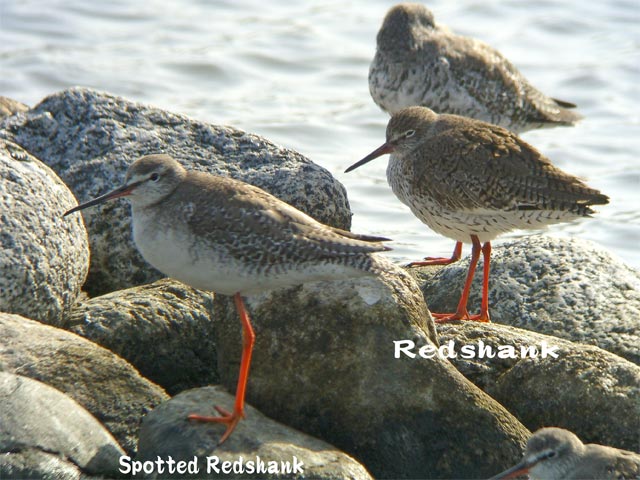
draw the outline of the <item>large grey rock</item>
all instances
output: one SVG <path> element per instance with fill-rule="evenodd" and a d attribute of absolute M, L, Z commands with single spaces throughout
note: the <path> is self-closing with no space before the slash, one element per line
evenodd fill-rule
<path fill-rule="evenodd" d="M 145 417 L 140 433 L 139 451 L 136 461 L 153 461 L 158 458 L 189 461 L 198 467 L 199 473 L 194 475 L 182 474 L 179 478 L 228 478 L 230 473 L 207 468 L 208 461 L 220 470 L 224 462 L 237 463 L 241 457 L 245 462 L 244 467 L 249 467 L 248 462 L 253 462 L 253 467 L 257 466 L 258 459 L 263 461 L 265 469 L 275 464 L 268 462 L 289 462 L 292 471 L 288 473 L 283 469 L 278 473 L 252 470 L 236 471 L 232 473 L 233 478 L 248 479 L 296 478 L 338 480 L 342 479 L 367 480 L 372 478 L 363 466 L 347 455 L 329 444 L 271 420 L 250 405 L 246 405 L 246 416 L 226 442 L 218 447 L 218 440 L 224 430 L 224 426 L 185 421 L 187 414 L 194 413 L 216 416 L 214 405 L 233 405 L 234 398 L 220 388 L 206 387 L 183 392 L 157 408 Z M 156 468 L 154 478 L 177 478 L 176 472 L 172 474 L 167 470 L 160 474 Z"/>
<path fill-rule="evenodd" d="M 162 389 L 140 376 L 137 371 L 122 359 L 105 349 L 74 334 L 15 315 L 0 313 L 0 371 L 15 373 L 41 381 L 56 388 L 75 400 L 101 421 L 128 452 L 135 452 L 138 431 L 143 415 L 168 398 Z"/>
<path fill-rule="evenodd" d="M 17 472 L 15 458 L 4 458 L 6 454 L 17 453 L 28 450 L 55 454 L 67 460 L 72 465 L 59 464 L 44 468 L 40 465 L 42 458 L 37 455 L 31 469 L 35 471 L 52 470 L 73 471 L 73 465 L 90 474 L 116 475 L 118 471 L 119 459 L 124 453 L 114 439 L 93 416 L 73 400 L 54 388 L 37 381 L 21 376 L 0 371 L 0 403 L 2 410 L 0 417 L 0 478 L 8 478 Z"/>
<path fill-rule="evenodd" d="M 75 480 L 87 480 L 88 477 L 82 473 L 81 469 L 70 460 L 64 458 L 55 453 L 51 453 L 43 451 L 37 448 L 20 448 L 20 451 L 0 452 L 0 478 L 12 479 Z"/>
<path fill-rule="evenodd" d="M 189 168 L 232 177 L 257 185 L 324 223 L 343 228 L 349 228 L 351 215 L 344 187 L 332 177 L 330 173 L 296 152 L 277 146 L 261 137 L 232 128 L 212 125 L 103 93 L 81 88 L 74 88 L 51 95 L 29 111 L 0 121 L 0 138 L 6 137 L 23 146 L 56 171 L 81 201 L 100 195 L 120 184 L 130 163 L 142 155 L 154 153 L 168 153 Z M 94 295 L 154 281 L 161 277 L 138 254 L 131 240 L 129 206 L 125 200 L 83 212 L 89 232 L 92 250 L 91 269 L 86 288 Z"/>
<path fill-rule="evenodd" d="M 45 323 L 57 325 L 75 301 L 87 274 L 89 257 L 87 233 L 80 218 L 62 219 L 63 212 L 76 203 L 71 192 L 51 169 L 17 145 L 0 140 L 0 311 L 22 314 Z"/>
<path fill-rule="evenodd" d="M 596 345 L 640 365 L 640 272 L 629 267 L 603 249 L 587 241 L 557 238 L 537 235 L 495 246 L 492 255 L 489 291 L 490 311 L 492 322 L 506 324 L 582 343 Z M 458 301 L 468 266 L 468 257 L 458 263 L 445 267 L 428 279 L 423 289 L 426 301 L 433 312 L 454 311 Z M 469 299 L 469 311 L 475 314 L 479 309 L 481 294 L 481 274 L 477 274 Z"/>
<path fill-rule="evenodd" d="M 498 324 L 479 324 L 473 322 L 438 325 L 442 345 L 452 344 L 457 355 L 450 360 L 467 378 L 503 405 L 532 431 L 547 426 L 558 426 L 571 430 L 589 443 L 599 443 L 631 450 L 637 450 L 640 427 L 640 367 L 616 355 L 595 347 L 571 342 L 554 337 Z M 465 344 L 471 346 L 479 353 L 481 344 L 485 353 L 482 357 L 464 358 L 461 349 Z M 496 355 L 490 359 L 489 353 Z"/>
<path fill-rule="evenodd" d="M 376 478 L 481 478 L 497 471 L 521 453 L 529 432 L 503 408 L 465 379 L 448 361 L 437 358 L 394 358 L 394 340 L 412 340 L 418 348 L 436 346 L 436 336 L 419 288 L 405 272 L 387 263 L 388 272 L 380 277 L 306 284 L 292 289 L 246 298 L 257 336 L 247 394 L 249 402 L 271 418 L 329 442 L 362 462 Z M 233 302 L 218 295 L 215 302 L 220 321 L 219 366 L 223 383 L 229 391 L 235 391 L 241 346 L 241 330 Z"/>
<path fill-rule="evenodd" d="M 119 291 L 91 299 L 76 306 L 70 314 L 65 328 L 102 346 L 122 357 L 138 369 L 142 375 L 165 388 L 170 394 L 177 393 L 187 388 L 220 382 L 217 367 L 217 353 L 214 338 L 213 293 L 198 291 L 174 280 L 164 279 L 151 284 Z"/>

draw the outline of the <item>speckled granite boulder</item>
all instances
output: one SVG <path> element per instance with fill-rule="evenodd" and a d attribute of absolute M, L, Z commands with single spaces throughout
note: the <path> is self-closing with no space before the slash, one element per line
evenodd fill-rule
<path fill-rule="evenodd" d="M 328 444 L 271 420 L 250 405 L 246 405 L 246 416 L 226 442 L 219 446 L 217 433 L 219 429 L 215 425 L 184 421 L 187 415 L 195 412 L 206 415 L 217 415 L 213 405 L 233 404 L 234 398 L 220 388 L 206 387 L 183 392 L 157 408 L 145 417 L 140 434 L 139 452 L 136 460 L 145 461 L 171 457 L 175 460 L 193 461 L 194 455 L 198 461 L 193 464 L 199 468 L 199 473 L 177 475 L 166 470 L 162 473 L 154 472 L 151 478 L 195 478 L 210 479 L 227 478 L 231 475 L 235 479 L 280 479 L 295 478 L 337 480 L 371 480 L 370 476 L 364 467 L 352 458 Z M 289 462 L 291 472 L 286 472 L 287 466 L 277 473 L 268 471 L 274 464 L 268 462 Z M 221 469 L 224 462 L 237 463 L 237 470 L 225 473 Z M 207 457 L 211 457 L 210 463 L 220 470 L 211 469 L 207 472 Z M 244 460 L 244 470 L 240 471 L 239 458 Z M 258 465 L 259 459 L 264 462 L 264 469 Z"/>
<path fill-rule="evenodd" d="M 600 247 L 586 241 L 537 235 L 494 246 L 492 255 L 489 294 L 491 320 L 495 323 L 506 324 L 582 343 L 596 345 L 640 365 L 640 272 L 629 267 Z M 433 312 L 454 311 L 458 301 L 468 266 L 468 257 L 458 263 L 445 267 L 428 279 L 423 289 L 427 304 Z M 469 300 L 469 312 L 478 312 L 481 298 L 481 273 L 475 279 Z"/>
<path fill-rule="evenodd" d="M 557 426 L 571 430 L 589 443 L 598 443 L 631 450 L 637 449 L 640 429 L 640 367 L 616 355 L 593 346 L 585 345 L 504 325 L 494 324 L 489 325 L 471 322 L 437 325 L 442 345 L 452 344 L 457 357 L 449 359 L 463 375 L 503 405 L 532 431 L 547 426 Z M 463 358 L 461 348 L 465 345 L 472 346 L 478 353 L 481 347 L 485 353 L 482 358 Z"/>
<path fill-rule="evenodd" d="M 37 478 L 67 478 L 66 473 L 73 474 L 76 469 L 89 474 L 99 474 L 109 476 L 117 475 L 120 455 L 125 454 L 111 435 L 99 424 L 97 420 L 76 402 L 56 389 L 37 381 L 25 377 L 0 371 L 0 397 L 2 401 L 2 415 L 0 415 L 0 478 L 30 478 L 21 476 L 26 473 L 35 473 Z M 43 454 L 55 454 L 59 459 L 52 465 L 43 464 Z M 51 476 L 54 472 L 65 476 Z"/>
<path fill-rule="evenodd" d="M 169 394 L 173 394 L 188 388 L 219 382 L 217 367 L 217 355 L 214 337 L 213 293 L 198 291 L 174 280 L 164 279 L 150 284 L 119 291 L 91 299 L 76 306 L 70 314 L 65 328 L 100 345 L 117 354 L 136 367 L 142 375 L 165 388 Z"/>
<path fill-rule="evenodd" d="M 83 88 L 74 88 L 51 95 L 29 111 L 0 121 L 0 137 L 9 138 L 27 149 L 56 171 L 81 201 L 97 196 L 119 185 L 124 178 L 128 165 L 143 154 L 168 153 L 189 168 L 233 177 L 261 187 L 322 222 L 342 228 L 349 228 L 351 216 L 344 187 L 326 170 L 296 152 L 277 146 L 261 137 L 232 128 L 212 125 L 121 98 Z M 162 276 L 145 263 L 134 247 L 130 231 L 130 218 L 128 202 L 120 200 L 103 207 L 88 210 L 83 213 L 91 239 L 91 269 L 86 288 L 94 295 L 154 281 Z"/>
<path fill-rule="evenodd" d="M 10 116 L 16 113 L 23 112 L 30 108 L 26 105 L 13 99 L 0 95 L 0 117 Z"/>
<path fill-rule="evenodd" d="M 50 168 L 15 144 L 0 140 L 0 311 L 22 314 L 48 324 L 58 325 L 76 299 L 87 274 L 89 259 L 87 233 L 80 218 L 62 219 L 63 212 L 76 203 L 71 192 Z"/>
<path fill-rule="evenodd" d="M 448 361 L 437 358 L 395 358 L 395 341 L 409 340 L 415 343 L 415 349 L 436 347 L 436 336 L 419 288 L 403 270 L 386 262 L 387 272 L 383 276 L 331 282 L 317 282 L 282 291 L 248 297 L 246 301 L 257 335 L 247 393 L 248 401 L 271 418 L 329 442 L 360 461 L 377 478 L 483 478 L 502 468 L 521 452 L 529 432 L 503 408 L 463 377 Z M 235 391 L 241 346 L 241 329 L 233 301 L 218 295 L 215 300 L 219 322 L 219 369 L 227 391 Z"/>
<path fill-rule="evenodd" d="M 60 390 L 79 403 L 103 423 L 126 451 L 135 452 L 138 432 L 142 416 L 169 397 L 162 389 L 140 376 L 136 370 L 116 355 L 97 345 L 74 334 L 15 315 L 0 313 L 0 370 L 21 375 L 38 380 Z"/>

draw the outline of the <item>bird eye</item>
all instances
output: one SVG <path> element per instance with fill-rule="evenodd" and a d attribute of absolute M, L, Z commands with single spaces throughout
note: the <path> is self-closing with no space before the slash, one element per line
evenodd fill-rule
<path fill-rule="evenodd" d="M 416 131 L 412 129 L 405 132 L 405 138 L 409 138 L 415 135 Z"/>
<path fill-rule="evenodd" d="M 150 178 L 153 182 L 157 182 L 159 180 L 160 176 L 158 173 L 155 173 L 151 174 Z"/>
<path fill-rule="evenodd" d="M 548 451 L 547 458 L 552 458 L 556 456 L 556 452 L 554 451 L 550 451 L 549 453 Z"/>

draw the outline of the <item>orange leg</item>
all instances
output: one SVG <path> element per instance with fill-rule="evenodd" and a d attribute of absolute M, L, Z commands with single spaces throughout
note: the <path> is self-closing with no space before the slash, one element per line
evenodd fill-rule
<path fill-rule="evenodd" d="M 462 246 L 462 242 L 456 242 L 456 244 L 452 255 L 450 258 L 442 257 L 426 257 L 423 261 L 419 261 L 413 262 L 408 265 L 410 267 L 427 266 L 438 265 L 448 265 L 456 262 L 461 258 Z"/>
<path fill-rule="evenodd" d="M 476 321 L 489 322 L 488 302 L 489 259 L 491 251 L 490 242 L 486 242 L 482 248 L 478 237 L 472 234 L 472 255 L 467 276 L 461 297 L 455 313 L 432 313 L 436 323 L 443 323 L 455 320 L 472 320 Z M 476 315 L 470 316 L 467 309 L 468 298 L 477 263 L 479 259 L 481 249 L 484 257 L 483 280 L 483 295 L 481 311 L 480 315 Z"/>
<path fill-rule="evenodd" d="M 253 347 L 255 340 L 255 334 L 251 325 L 249 317 L 241 297 L 237 292 L 234 297 L 237 310 L 239 314 L 243 329 L 243 348 L 238 381 L 234 409 L 232 413 L 221 407 L 215 405 L 215 409 L 222 415 L 219 417 L 203 416 L 195 414 L 188 415 L 188 419 L 197 421 L 222 423 L 227 425 L 226 429 L 218 444 L 221 444 L 228 438 L 235 428 L 238 423 L 244 416 L 244 402 Z"/>

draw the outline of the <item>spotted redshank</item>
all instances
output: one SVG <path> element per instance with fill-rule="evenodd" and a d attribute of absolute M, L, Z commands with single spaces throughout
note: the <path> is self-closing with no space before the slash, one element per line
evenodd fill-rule
<path fill-rule="evenodd" d="M 511 479 L 528 473 L 530 479 L 561 480 L 640 480 L 640 454 L 596 444 L 583 444 L 577 436 L 566 430 L 552 427 L 540 429 L 531 436 L 528 442 L 524 458 L 520 463 L 489 480 Z"/>
<path fill-rule="evenodd" d="M 582 117 L 571 110 L 576 105 L 548 97 L 532 86 L 514 66 L 496 50 L 479 40 L 453 34 L 447 27 L 436 25 L 432 12 L 420 4 L 402 3 L 390 8 L 377 35 L 377 50 L 369 70 L 369 88 L 374 101 L 384 110 L 391 114 L 409 106 L 426 106 L 437 112 L 463 115 L 496 124 L 518 133 L 537 128 L 567 125 L 572 125 Z"/>
<path fill-rule="evenodd" d="M 391 154 L 387 169 L 387 179 L 394 193 L 424 223 L 436 232 L 460 242 L 473 243 L 472 255 L 467 277 L 456 312 L 452 314 L 433 314 L 437 321 L 468 319 L 489 322 L 488 290 L 491 241 L 500 234 L 516 229 L 537 229 L 553 223 L 568 221 L 594 213 L 589 206 L 608 203 L 608 197 L 585 185 L 581 180 L 560 170 L 534 148 L 506 129 L 482 121 L 456 115 L 438 114 L 425 107 L 407 107 L 391 117 L 386 130 L 386 143 L 346 170 L 348 172 L 384 154 Z M 467 299 L 481 250 L 484 260 L 482 303 L 479 315 L 469 316 L 467 309 Z M 420 261 L 411 265 L 421 265 Z"/>
<path fill-rule="evenodd" d="M 226 440 L 244 414 L 244 401 L 255 335 L 241 296 L 295 285 L 307 282 L 377 274 L 380 270 L 373 253 L 391 249 L 381 244 L 386 238 L 361 235 L 324 225 L 265 191 L 237 180 L 184 169 L 177 161 L 166 155 L 149 155 L 136 160 L 128 169 L 124 185 L 100 197 L 69 210 L 65 215 L 118 197 L 128 197 L 132 205 L 134 241 L 142 256 L 159 271 L 192 287 L 233 296 L 243 329 L 243 349 L 233 413 L 216 405 L 219 417 L 189 415 L 188 419 L 226 424 L 220 443 Z"/>

